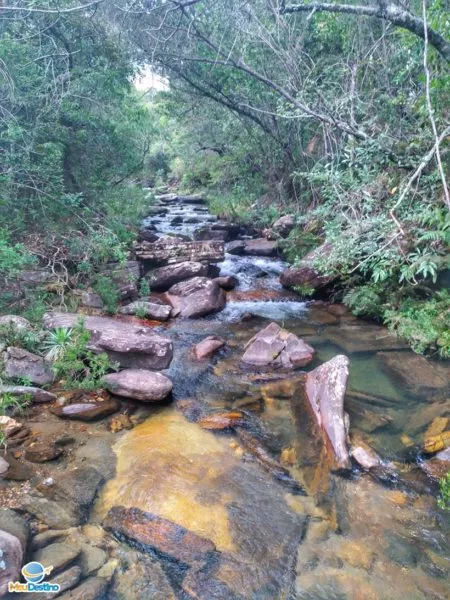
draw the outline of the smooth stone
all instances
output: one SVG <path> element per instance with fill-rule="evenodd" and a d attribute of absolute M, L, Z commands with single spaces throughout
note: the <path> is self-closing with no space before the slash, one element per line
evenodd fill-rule
<path fill-rule="evenodd" d="M 123 307 L 118 311 L 122 314 L 133 315 L 139 314 L 139 316 L 144 315 L 148 318 L 159 321 L 166 321 L 169 319 L 171 312 L 171 307 L 167 305 L 157 304 L 144 301 L 135 301 L 128 305 Z"/>
<path fill-rule="evenodd" d="M 225 430 L 236 426 L 243 425 L 245 420 L 245 416 L 242 412 L 236 411 L 234 412 L 219 413 L 207 415 L 199 419 L 198 424 L 204 429 L 218 431 Z"/>
<path fill-rule="evenodd" d="M 77 547 L 65 542 L 57 542 L 48 545 L 36 551 L 33 556 L 33 560 L 41 563 L 45 566 L 53 566 L 52 574 L 62 570 L 73 563 L 80 555 L 80 549 Z"/>
<path fill-rule="evenodd" d="M 110 415 L 120 409 L 120 402 L 115 399 L 111 398 L 101 402 L 91 402 L 68 404 L 61 407 L 55 407 L 51 408 L 51 412 L 57 416 L 63 418 L 85 421 L 90 421 L 102 418 Z"/>
<path fill-rule="evenodd" d="M 109 586 L 109 582 L 107 579 L 100 577 L 92 577 L 83 582 L 79 585 L 61 596 L 59 596 L 60 600 L 100 600 L 101 597 L 106 599 L 105 594 Z"/>
<path fill-rule="evenodd" d="M 237 240 L 229 242 L 226 246 L 226 252 L 233 255 L 240 255 L 244 254 L 244 251 L 246 246 L 246 242 L 242 240 Z"/>
<path fill-rule="evenodd" d="M 161 373 L 138 369 L 127 369 L 117 373 L 108 374 L 104 379 L 104 384 L 107 389 L 114 394 L 125 397 L 147 402 L 154 402 L 161 401 L 167 398 L 172 390 L 172 383 L 170 379 Z"/>
<path fill-rule="evenodd" d="M 450 391 L 450 368 L 410 352 L 378 352 L 377 358 L 385 371 L 398 381 L 399 384 L 409 393 L 420 398 L 427 399 L 442 399 L 447 398 Z"/>
<path fill-rule="evenodd" d="M 36 463 L 42 463 L 54 460 L 63 454 L 63 449 L 52 441 L 43 439 L 33 442 L 26 447 L 24 457 L 28 461 Z"/>
<path fill-rule="evenodd" d="M 343 355 L 338 355 L 307 374 L 305 388 L 307 398 L 315 416 L 316 421 L 331 445 L 337 469 L 350 469 L 351 465 L 349 457 L 348 438 L 344 408 L 344 400 L 349 372 L 349 359 Z"/>
<path fill-rule="evenodd" d="M 81 547 L 81 554 L 80 563 L 82 571 L 83 577 L 86 577 L 99 570 L 106 562 L 108 557 L 107 553 L 103 549 L 93 545 L 89 544 L 83 544 Z"/>
<path fill-rule="evenodd" d="M 126 508 L 117 506 L 110 509 L 103 526 L 117 536 L 123 537 L 140 545 L 144 548 L 151 548 L 155 551 L 190 566 L 204 564 L 210 559 L 215 551 L 215 545 L 209 540 L 200 536 L 169 520 L 136 508 Z"/>
<path fill-rule="evenodd" d="M 24 552 L 21 543 L 17 537 L 6 531 L 0 529 L 0 597 L 4 597 L 8 590 L 8 583 L 11 581 L 19 581 L 21 569 L 22 568 Z"/>
<path fill-rule="evenodd" d="M 244 354 L 240 360 L 245 364 L 263 367 L 295 369 L 307 365 L 313 360 L 315 353 L 314 349 L 305 342 L 293 334 L 286 330 L 281 328 L 277 323 L 273 322 L 259 332 L 246 344 Z"/>
<path fill-rule="evenodd" d="M 355 440 L 350 449 L 350 455 L 363 469 L 367 470 L 371 470 L 382 466 L 382 461 L 379 455 L 367 444 L 361 439 Z"/>
<path fill-rule="evenodd" d="M 26 551 L 30 533 L 28 523 L 26 519 L 13 510 L 8 508 L 0 508 L 0 530 L 7 532 L 18 539 L 24 551 Z"/>
<path fill-rule="evenodd" d="M 11 452 L 7 451 L 2 451 L 1 455 L 6 461 L 9 465 L 9 470 L 3 475 L 4 479 L 14 481 L 24 481 L 28 480 L 32 478 L 34 473 L 33 472 L 28 465 L 18 461 Z"/>
<path fill-rule="evenodd" d="M 10 378 L 27 378 L 31 383 L 39 385 L 44 385 L 52 383 L 54 379 L 54 375 L 50 364 L 41 357 L 22 348 L 10 347 L 7 350 L 4 363 L 5 375 Z"/>
<path fill-rule="evenodd" d="M 39 598 L 42 598 L 42 600 L 50 600 L 56 597 L 61 597 L 60 594 L 75 587 L 80 580 L 82 575 L 80 567 L 75 565 L 55 576 L 51 576 L 51 581 L 52 583 L 60 585 L 60 590 L 56 595 L 54 592 L 42 593 L 39 594 Z"/>
<path fill-rule="evenodd" d="M 219 337 L 213 336 L 209 336 L 194 346 L 192 350 L 193 354 L 196 359 L 201 360 L 206 358 L 210 356 L 225 345 L 225 341 Z"/>
<path fill-rule="evenodd" d="M 23 398 L 30 397 L 33 403 L 39 403 L 52 402 L 56 400 L 57 396 L 52 393 L 37 387 L 25 386 L 16 386 L 2 385 L 0 388 L 0 394 L 4 394 L 7 393 L 19 398 Z"/>
<path fill-rule="evenodd" d="M 293 217 L 290 215 L 285 215 L 276 220 L 273 224 L 272 227 L 277 233 L 283 237 L 287 237 L 294 227 L 295 225 Z"/>
<path fill-rule="evenodd" d="M 67 536 L 67 531 L 63 530 L 55 530 L 49 529 L 49 530 L 39 533 L 33 537 L 32 542 L 32 549 L 37 550 L 43 548 L 53 542 Z"/>

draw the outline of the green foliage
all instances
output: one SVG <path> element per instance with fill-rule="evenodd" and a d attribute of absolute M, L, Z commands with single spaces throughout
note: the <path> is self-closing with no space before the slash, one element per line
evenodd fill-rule
<path fill-rule="evenodd" d="M 440 479 L 439 484 L 440 493 L 438 499 L 438 504 L 441 509 L 445 510 L 450 511 L 450 471 L 446 476 Z"/>
<path fill-rule="evenodd" d="M 12 322 L 0 326 L 0 343 L 5 347 L 11 346 L 23 348 L 28 351 L 33 353 L 38 352 L 41 341 L 40 337 L 36 332 L 18 327 Z"/>
<path fill-rule="evenodd" d="M 144 318 L 147 317 L 147 310 L 143 307 L 138 306 L 136 309 L 135 314 L 137 316 L 140 318 Z"/>
<path fill-rule="evenodd" d="M 390 329 L 397 334 L 407 339 L 413 350 L 419 353 L 437 353 L 442 358 L 450 358 L 450 293 L 445 290 L 426 301 L 409 298 L 397 309 L 388 309 L 384 311 L 384 318 Z"/>
<path fill-rule="evenodd" d="M 97 275 L 93 283 L 94 290 L 98 293 L 102 300 L 106 311 L 110 314 L 114 314 L 117 310 L 120 298 L 119 287 L 111 278 L 105 275 Z"/>
<path fill-rule="evenodd" d="M 346 305 L 350 308 L 355 315 L 362 316 L 379 317 L 382 305 L 382 297 L 376 286 L 372 285 L 363 285 L 360 287 L 348 290 L 344 295 L 343 300 Z"/>
<path fill-rule="evenodd" d="M 151 291 L 150 286 L 150 284 L 147 278 L 142 278 L 139 283 L 139 293 L 140 297 L 145 297 L 149 296 Z"/>
<path fill-rule="evenodd" d="M 95 354 L 87 348 L 91 334 L 85 329 L 81 320 L 72 330 L 70 334 L 70 340 L 65 343 L 63 352 L 61 352 L 53 364 L 53 368 L 56 378 L 59 379 L 66 389 L 80 389 L 92 391 L 102 387 L 102 378 L 111 370 L 116 369 L 116 365 L 111 364 L 106 353 Z"/>
<path fill-rule="evenodd" d="M 304 285 L 298 285 L 293 288 L 295 292 L 299 294 L 299 296 L 303 298 L 307 298 L 312 296 L 314 295 L 315 289 L 311 287 Z"/>
<path fill-rule="evenodd" d="M 47 337 L 42 344 L 42 348 L 45 353 L 45 358 L 50 361 L 54 361 L 62 358 L 68 346 L 72 343 L 73 329 L 60 327 L 48 332 Z"/>

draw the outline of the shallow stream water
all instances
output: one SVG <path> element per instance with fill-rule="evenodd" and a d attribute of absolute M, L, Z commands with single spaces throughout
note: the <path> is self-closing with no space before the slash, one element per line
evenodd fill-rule
<path fill-rule="evenodd" d="M 174 359 L 167 373 L 174 383 L 173 403 L 152 409 L 146 420 L 122 436 L 113 447 L 117 458 L 116 475 L 107 483 L 97 503 L 93 521 L 100 520 L 112 506 L 136 507 L 166 518 L 214 542 L 221 556 L 209 581 L 209 574 L 182 591 L 182 576 L 163 564 L 168 577 L 177 580 L 179 598 L 268 600 L 272 599 L 349 600 L 449 599 L 448 518 L 435 504 L 436 487 L 420 468 L 420 450 L 425 430 L 434 417 L 449 413 L 449 396 L 432 399 L 405 390 L 400 381 L 383 369 L 378 352 L 387 349 L 387 331 L 346 314 L 337 317 L 320 304 L 305 303 L 281 288 L 278 278 L 285 265 L 282 259 L 226 255 L 221 274 L 234 274 L 240 283 L 229 295 L 224 311 L 201 320 L 174 320 L 156 329 L 173 337 Z M 352 436 L 360 436 L 386 460 L 386 476 L 375 476 L 356 470 L 346 478 L 329 472 L 324 456 L 316 452 L 314 432 L 300 398 L 298 372 L 283 378 L 276 374 L 259 374 L 241 370 L 239 362 L 246 341 L 273 320 L 311 344 L 318 353 L 310 369 L 340 353 L 350 357 L 350 374 L 346 404 Z M 209 410 L 244 410 L 253 418 L 266 448 L 289 467 L 292 475 L 306 488 L 307 496 L 298 495 L 278 481 L 251 456 L 234 433 L 209 432 L 187 419 L 179 407 L 194 399 Z M 203 206 L 177 203 L 167 205 L 168 213 L 145 220 L 154 223 L 158 233 L 191 236 L 196 228 L 214 219 Z M 221 335 L 228 344 L 211 359 L 194 362 L 189 349 L 208 335 Z M 410 352 L 401 344 L 387 351 Z M 174 217 L 183 217 L 182 225 L 171 226 Z M 124 591 L 113 597 L 136 598 Z M 245 313 L 251 313 L 249 320 L 241 320 Z"/>

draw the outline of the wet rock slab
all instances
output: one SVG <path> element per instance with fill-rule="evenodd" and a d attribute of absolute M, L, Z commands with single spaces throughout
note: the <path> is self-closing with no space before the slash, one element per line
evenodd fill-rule
<path fill-rule="evenodd" d="M 378 352 L 377 357 L 383 369 L 389 374 L 411 394 L 420 398 L 427 399 L 442 399 L 448 397 L 450 390 L 450 366 L 435 362 L 410 352 Z"/>
<path fill-rule="evenodd" d="M 351 469 L 348 446 L 348 435 L 344 410 L 344 401 L 348 376 L 349 359 L 343 355 L 339 355 L 307 374 L 305 386 L 306 396 L 312 409 L 319 427 L 322 429 L 328 440 L 335 459 L 337 469 Z"/>
<path fill-rule="evenodd" d="M 190 242 L 167 238 L 161 239 L 154 243 L 143 242 L 135 244 L 134 249 L 136 256 L 149 267 L 159 267 L 179 263 L 186 261 L 203 262 L 220 262 L 224 260 L 224 245 L 223 241 L 214 240 Z"/>
<path fill-rule="evenodd" d="M 192 350 L 193 354 L 196 359 L 201 360 L 210 356 L 225 345 L 225 341 L 217 336 L 209 336 L 194 346 Z"/>
<path fill-rule="evenodd" d="M 201 537 L 179 525 L 169 520 L 136 508 L 126 508 L 119 506 L 111 508 L 104 522 L 104 527 L 119 537 L 123 537 L 128 540 L 137 544 L 142 547 L 151 549 L 157 553 L 190 566 L 203 564 L 210 559 L 215 550 L 215 546 L 211 541 Z"/>
<path fill-rule="evenodd" d="M 246 345 L 244 354 L 241 360 L 245 364 L 263 367 L 282 368 L 295 369 L 309 364 L 313 359 L 315 353 L 314 349 L 296 336 L 273 322 L 264 329 L 256 334 Z"/>
<path fill-rule="evenodd" d="M 257 238 L 259 239 L 249 240 L 245 245 L 244 250 L 244 254 L 256 256 L 275 256 L 278 252 L 278 243 L 275 241 L 271 241 L 264 238 Z"/>
<path fill-rule="evenodd" d="M 86 316 L 70 313 L 60 313 L 54 312 L 44 315 L 44 326 L 48 329 L 53 329 L 59 327 L 75 327 L 81 318 L 84 326 L 91 334 L 88 346 L 94 353 L 106 352 L 112 361 L 116 361 L 123 367 L 129 367 L 158 370 L 167 368 L 172 360 L 173 352 L 172 341 L 168 338 L 155 334 L 152 328 L 124 323 L 110 318 Z"/>
<path fill-rule="evenodd" d="M 347 353 L 377 352 L 385 350 L 396 350 L 409 349 L 405 341 L 389 333 L 386 328 L 373 325 L 357 325 L 347 326 L 343 325 L 339 327 L 327 329 L 326 334 L 327 338 L 341 348 Z"/>
<path fill-rule="evenodd" d="M 170 379 L 163 374 L 158 372 L 153 372 L 141 369 L 127 369 L 117 373 L 107 374 L 104 379 L 105 387 L 110 391 L 116 395 L 139 400 L 145 402 L 157 402 L 166 399 L 172 391 L 172 383 Z"/>

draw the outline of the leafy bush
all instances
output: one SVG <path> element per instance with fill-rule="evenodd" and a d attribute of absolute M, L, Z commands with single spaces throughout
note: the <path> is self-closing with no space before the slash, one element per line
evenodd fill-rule
<path fill-rule="evenodd" d="M 119 287 L 112 279 L 104 275 L 97 275 L 93 285 L 94 289 L 102 299 L 106 311 L 110 314 L 114 314 L 117 310 L 120 298 Z"/>
<path fill-rule="evenodd" d="M 64 346 L 64 350 L 53 364 L 53 368 L 56 378 L 59 379 L 66 389 L 82 389 L 92 391 L 102 387 L 102 378 L 111 370 L 115 370 L 117 366 L 111 363 L 106 353 L 95 354 L 87 348 L 90 337 L 90 333 L 85 329 L 81 320 L 72 330 L 70 336 L 70 340 Z"/>
<path fill-rule="evenodd" d="M 407 339 L 413 350 L 419 353 L 438 353 L 441 358 L 450 358 L 450 292 L 446 290 L 437 293 L 435 297 L 425 301 L 416 299 L 407 299 L 399 309 L 388 309 L 384 311 L 383 316 L 391 331 Z"/>
<path fill-rule="evenodd" d="M 440 508 L 450 511 L 450 471 L 446 476 L 440 479 L 439 484 L 440 494 L 438 498 L 438 504 Z"/>
<path fill-rule="evenodd" d="M 11 346 L 23 348 L 26 350 L 34 353 L 38 351 L 41 342 L 41 338 L 37 333 L 18 327 L 13 323 L 10 323 L 0 326 L 0 343 L 6 347 Z"/>

